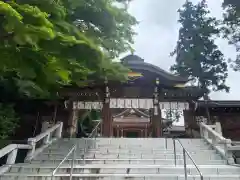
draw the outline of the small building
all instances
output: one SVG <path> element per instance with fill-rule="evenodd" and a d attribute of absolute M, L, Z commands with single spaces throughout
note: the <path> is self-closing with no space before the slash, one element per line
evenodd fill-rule
<path fill-rule="evenodd" d="M 223 136 L 230 139 L 234 141 L 240 141 L 240 101 L 230 101 L 224 100 L 220 101 L 214 100 L 215 101 L 209 100 L 211 101 L 197 101 L 195 105 L 195 110 L 191 116 L 194 117 L 186 123 L 192 129 L 198 130 L 198 124 L 200 121 L 204 121 L 207 123 L 212 124 L 216 122 L 220 122 L 221 123 Z"/>

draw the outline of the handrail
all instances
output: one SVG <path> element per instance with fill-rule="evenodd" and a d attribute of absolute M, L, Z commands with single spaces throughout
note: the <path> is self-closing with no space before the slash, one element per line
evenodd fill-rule
<path fill-rule="evenodd" d="M 97 124 L 88 137 L 88 138 L 92 138 L 95 132 L 97 132 L 98 129 L 101 124 L 101 122 L 100 120 Z"/>
<path fill-rule="evenodd" d="M 240 141 L 231 141 L 232 144 L 236 145 L 240 145 Z"/>
<path fill-rule="evenodd" d="M 52 127 L 48 129 L 44 132 L 38 135 L 33 138 L 29 138 L 28 140 L 34 140 L 36 142 L 40 141 L 40 140 L 49 135 L 49 133 L 53 132 L 59 128 L 61 125 L 62 127 L 62 122 L 58 122 L 57 124 Z"/>
<path fill-rule="evenodd" d="M 0 158 L 10 153 L 15 150 L 22 149 L 29 149 L 33 148 L 29 145 L 23 144 L 10 144 L 4 147 L 5 148 L 0 149 Z"/>
<path fill-rule="evenodd" d="M 211 145 L 213 149 L 214 149 L 226 160 L 226 164 L 234 164 L 233 153 L 235 151 L 239 151 L 240 149 L 240 147 L 237 143 L 235 147 L 230 139 L 227 139 L 222 136 L 222 134 L 218 133 L 217 130 L 212 129 L 217 127 L 217 123 L 216 125 L 209 125 L 202 123 L 200 123 L 200 130 L 201 136 L 207 143 Z"/>
<path fill-rule="evenodd" d="M 185 180 L 187 180 L 188 179 L 187 174 L 187 168 L 186 155 L 187 153 L 187 155 L 194 165 L 198 172 L 200 176 L 200 179 L 203 180 L 203 175 L 200 170 L 198 166 L 191 156 L 190 154 L 180 141 L 179 139 L 175 138 L 173 138 L 174 154 L 175 167 L 177 165 L 176 160 L 177 160 L 176 155 L 176 140 L 177 140 L 183 149 L 183 153 L 184 167 Z"/>
<path fill-rule="evenodd" d="M 220 134 L 214 130 L 212 129 L 212 125 L 210 128 L 210 126 L 203 123 L 200 123 L 200 128 L 204 128 L 209 132 L 220 140 L 219 144 L 220 143 L 224 142 L 223 143 L 226 141 L 226 138 L 225 138 Z"/>
<path fill-rule="evenodd" d="M 44 132 L 40 134 L 35 137 L 31 138 L 28 138 L 28 144 L 32 146 L 31 152 L 30 150 L 27 155 L 26 160 L 30 160 L 35 156 L 38 154 L 45 148 L 54 141 L 60 138 L 61 138 L 62 134 L 63 122 L 59 122 L 52 127 L 48 129 Z M 41 141 L 42 140 L 43 140 L 43 144 L 38 149 L 37 147 L 37 143 Z"/>
<path fill-rule="evenodd" d="M 1 166 L 0 167 L 0 175 L 8 171 L 11 166 L 11 165 L 15 164 L 16 159 L 18 151 L 18 150 L 23 149 L 27 149 L 29 150 L 33 148 L 29 145 L 23 144 L 10 144 L 4 147 L 5 148 L 0 149 L 0 158 L 4 157 L 2 156 L 7 156 L 7 159 L 5 164 Z"/>
<path fill-rule="evenodd" d="M 53 171 L 52 173 L 51 180 L 53 180 L 53 178 L 55 175 L 55 174 L 59 168 L 70 155 L 72 154 L 71 171 L 70 169 L 70 180 L 72 180 L 73 169 L 75 157 L 76 147 L 77 147 L 76 144 L 72 146 L 72 147 L 67 154 L 63 159 Z"/>
<path fill-rule="evenodd" d="M 63 124 L 62 122 L 58 122 L 57 124 L 52 127 L 48 129 L 44 132 L 36 136 L 37 137 L 29 138 L 27 141 L 28 144 L 18 144 L 21 142 L 14 140 L 17 143 L 7 145 L 1 149 L 0 150 L 0 158 L 4 156 L 7 156 L 7 160 L 5 164 L 3 164 L 4 168 L 3 169 L 1 165 L 0 174 L 1 174 L 7 171 L 10 166 L 15 163 L 17 156 L 18 150 L 21 149 L 25 149 L 29 150 L 26 159 L 25 157 L 25 161 L 30 160 L 39 153 L 56 139 L 61 138 L 61 136 Z M 41 144 L 38 148 L 37 144 L 40 140 L 43 140 L 43 144 Z"/>

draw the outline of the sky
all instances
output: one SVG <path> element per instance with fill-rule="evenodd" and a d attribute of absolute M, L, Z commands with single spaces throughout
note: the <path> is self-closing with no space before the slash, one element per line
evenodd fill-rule
<path fill-rule="evenodd" d="M 133 47 L 135 50 L 135 54 L 143 58 L 146 62 L 151 63 L 158 66 L 163 69 L 169 71 L 170 66 L 174 63 L 174 57 L 170 57 L 170 52 L 172 52 L 176 44 L 178 36 L 179 25 L 177 21 L 179 17 L 177 10 L 184 4 L 185 0 L 133 0 L 129 6 L 129 12 L 140 22 L 135 28 L 137 33 Z M 240 93 L 237 91 L 240 90 L 240 84 L 237 78 L 240 74 L 240 72 L 235 72 L 229 69 L 229 76 L 226 84 L 230 87 L 230 93 L 222 92 L 215 92 L 210 95 L 211 99 L 216 100 L 240 100 Z M 230 46 L 225 40 L 220 39 L 215 42 L 219 45 L 220 50 L 224 53 L 226 58 L 235 58 L 236 54 L 234 47 Z M 222 18 L 221 0 L 207 0 L 209 9 L 211 12 L 211 14 L 219 19 Z M 193 3 L 196 3 L 200 0 L 192 0 Z"/>

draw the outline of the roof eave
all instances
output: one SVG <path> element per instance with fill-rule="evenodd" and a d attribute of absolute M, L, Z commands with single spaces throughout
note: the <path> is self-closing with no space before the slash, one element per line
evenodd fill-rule
<path fill-rule="evenodd" d="M 155 73 L 158 75 L 163 77 L 169 80 L 174 81 L 178 83 L 187 83 L 188 79 L 189 78 L 179 77 L 181 76 L 176 76 L 167 72 L 160 68 L 154 65 L 148 63 L 142 62 L 133 63 L 135 62 L 130 62 L 127 64 L 123 64 L 127 67 L 133 70 L 144 70 Z"/>

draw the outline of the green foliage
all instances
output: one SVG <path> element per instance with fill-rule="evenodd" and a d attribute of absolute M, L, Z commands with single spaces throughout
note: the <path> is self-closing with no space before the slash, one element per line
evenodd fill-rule
<path fill-rule="evenodd" d="M 127 0 L 97 0 L 99 1 L 91 0 L 80 0 L 76 2 L 75 0 L 69 0 L 67 5 L 71 11 L 68 18 L 72 20 L 77 26 L 81 32 L 85 32 L 88 37 L 91 37 L 94 42 L 100 45 L 103 50 L 109 57 L 113 58 L 117 57 L 122 53 L 127 51 L 131 49 L 131 45 L 133 42 L 133 36 L 135 33 L 132 28 L 137 22 L 135 18 L 129 15 L 129 14 L 125 8 L 120 6 L 116 6 L 116 2 L 125 4 Z"/>
<path fill-rule="evenodd" d="M 225 82 L 228 75 L 227 70 L 227 65 L 223 54 L 218 48 L 214 41 L 217 36 L 219 35 L 220 31 L 218 28 L 218 21 L 210 16 L 205 1 L 203 1 L 195 5 L 191 2 L 187 1 L 179 11 L 180 15 L 179 21 L 181 25 L 179 32 L 179 39 L 177 45 L 175 49 L 171 55 L 176 55 L 176 64 L 171 67 L 171 70 L 180 75 L 189 78 L 189 81 L 196 84 L 208 93 L 212 90 L 216 91 L 220 90 L 224 90 L 228 91 L 229 87 L 226 86 Z"/>
<path fill-rule="evenodd" d="M 106 77 L 109 79 L 126 80 L 125 72 L 129 71 L 118 63 L 113 62 L 110 58 L 117 57 L 120 53 L 131 50 L 131 45 L 134 33 L 132 27 L 137 23 L 135 19 L 129 15 L 126 9 L 115 6 L 116 0 L 77 0 L 79 1 L 71 0 L 67 1 L 61 0 L 11 0 L 7 1 L 0 1 L 0 85 L 14 90 L 22 95 L 32 97 L 39 97 L 48 96 L 52 93 L 56 93 L 62 86 L 74 84 L 82 85 L 82 81 L 88 80 L 94 78 L 102 79 Z"/>
<path fill-rule="evenodd" d="M 5 105 L 1 103 L 0 104 L 0 140 L 3 140 L 7 138 L 14 133 L 14 131 L 18 124 L 18 119 L 13 108 L 13 106 L 9 105 Z"/>
<path fill-rule="evenodd" d="M 223 29 L 224 31 L 225 38 L 227 38 L 229 42 L 229 44 L 233 45 L 236 47 L 237 55 L 236 59 L 233 62 L 232 60 L 232 64 L 231 64 L 234 70 L 239 71 L 240 69 L 240 1 L 238 0 L 224 0 L 223 5 L 224 10 L 225 8 L 224 17 L 224 25 L 225 25 Z"/>

